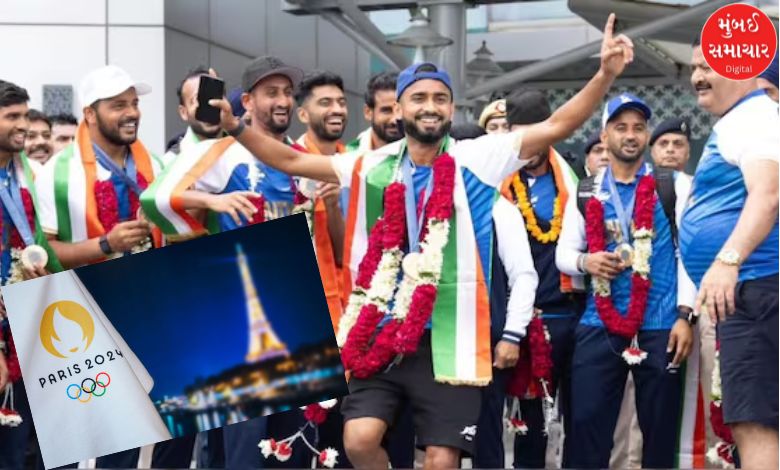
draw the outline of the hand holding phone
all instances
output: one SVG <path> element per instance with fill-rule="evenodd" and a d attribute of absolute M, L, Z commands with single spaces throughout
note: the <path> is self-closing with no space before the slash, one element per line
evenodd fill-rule
<path fill-rule="evenodd" d="M 198 105 L 195 116 L 198 121 L 210 124 L 220 124 L 220 109 L 212 106 L 208 104 L 209 100 L 214 99 L 222 99 L 225 94 L 225 84 L 223 80 L 207 75 L 201 75 L 198 90 Z"/>

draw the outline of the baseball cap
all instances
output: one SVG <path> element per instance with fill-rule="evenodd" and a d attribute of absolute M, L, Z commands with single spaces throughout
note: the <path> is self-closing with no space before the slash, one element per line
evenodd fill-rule
<path fill-rule="evenodd" d="M 533 124 L 545 121 L 551 114 L 551 110 L 547 99 L 544 93 L 538 90 L 528 89 L 521 89 L 511 94 L 507 99 L 507 120 L 510 125 L 522 125 Z"/>
<path fill-rule="evenodd" d="M 650 146 L 652 146 L 658 138 L 667 133 L 675 133 L 684 135 L 690 139 L 690 127 L 686 120 L 681 118 L 671 118 L 662 122 L 654 129 L 649 141 Z"/>
<path fill-rule="evenodd" d="M 644 115 L 646 120 L 650 120 L 652 113 L 650 109 L 645 102 L 633 94 L 627 93 L 621 93 L 621 94 L 609 100 L 604 109 L 602 120 L 602 127 L 605 127 L 607 123 L 623 111 L 627 109 L 635 109 L 639 111 Z"/>
<path fill-rule="evenodd" d="M 302 70 L 295 67 L 289 66 L 280 59 L 274 56 L 261 56 L 248 63 L 245 68 L 242 78 L 242 87 L 245 93 L 251 91 L 261 80 L 274 75 L 281 75 L 287 77 L 291 82 L 294 88 L 298 86 L 304 74 Z"/>
<path fill-rule="evenodd" d="M 438 68 L 435 64 L 429 63 L 420 63 L 414 64 L 401 71 L 398 77 L 396 91 L 396 99 L 399 99 L 405 90 L 410 86 L 419 80 L 428 79 L 440 81 L 452 91 L 451 79 L 447 72 Z"/>
<path fill-rule="evenodd" d="M 479 118 L 479 126 L 483 128 L 487 125 L 487 121 L 494 118 L 506 117 L 506 99 L 500 99 L 494 101 L 486 106 L 483 110 Z"/>
<path fill-rule="evenodd" d="M 125 70 L 115 65 L 107 65 L 94 70 L 89 73 L 82 79 L 79 89 L 79 98 L 82 106 L 89 106 L 99 100 L 111 98 L 116 96 L 124 92 L 130 88 L 135 88 L 136 93 L 140 96 L 152 92 L 151 85 L 133 80 Z"/>

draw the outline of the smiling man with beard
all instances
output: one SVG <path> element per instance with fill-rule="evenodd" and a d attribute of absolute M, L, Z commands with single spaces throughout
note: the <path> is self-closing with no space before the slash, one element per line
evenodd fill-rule
<path fill-rule="evenodd" d="M 298 152 L 250 129 L 233 116 L 227 100 L 211 100 L 222 109 L 222 127 L 240 140 L 261 160 L 288 173 L 342 185 L 351 189 L 347 215 L 344 263 L 360 288 L 354 291 L 337 330 L 337 340 L 342 349 L 342 359 L 351 375 L 349 390 L 341 409 L 345 419 L 344 443 L 351 463 L 358 468 L 387 469 L 389 457 L 381 445 L 402 403 L 408 400 L 412 408 L 418 447 L 425 449 L 425 468 L 456 468 L 460 452 L 473 453 L 482 388 L 492 381 L 489 302 L 493 209 L 499 206 L 498 187 L 504 178 L 521 168 L 530 157 L 571 134 L 585 121 L 633 56 L 632 42 L 625 36 L 613 37 L 614 15 L 610 15 L 603 33 L 600 70 L 580 91 L 546 120 L 525 130 L 454 143 L 447 136 L 455 109 L 449 75 L 432 63 L 414 64 L 400 73 L 395 93 L 407 138 L 368 153 L 355 152 L 328 157 Z M 382 340 L 369 342 L 378 326 Z"/>
<path fill-rule="evenodd" d="M 374 150 L 396 141 L 403 137 L 403 133 L 398 125 L 395 92 L 398 74 L 391 72 L 383 72 L 373 76 L 369 79 L 364 97 L 364 119 L 370 123 L 370 128 L 360 133 L 357 138 L 347 144 L 347 151 L 357 150 L 364 151 Z"/>
<path fill-rule="evenodd" d="M 165 154 L 162 158 L 164 165 L 168 165 L 183 151 L 203 140 L 216 138 L 222 135 L 219 125 L 208 124 L 197 120 L 195 116 L 198 105 L 198 89 L 201 76 L 208 75 L 209 71 L 205 66 L 198 66 L 189 71 L 176 90 L 179 101 L 178 112 L 180 119 L 188 125 L 185 134 Z"/>
<path fill-rule="evenodd" d="M 297 90 L 298 117 L 307 127 L 307 131 L 296 142 L 312 154 L 329 155 L 346 152 L 345 146 L 340 140 L 346 126 L 348 110 L 341 77 L 329 72 L 316 71 L 306 74 Z M 340 188 L 337 184 L 319 182 L 316 187 L 316 193 L 308 195 L 313 197 L 313 238 L 319 269 L 332 322 L 337 325 L 342 312 L 341 271 L 344 235 L 344 220 L 339 202 Z M 301 186 L 309 185 L 307 181 L 301 181 Z"/>
<path fill-rule="evenodd" d="M 581 181 L 576 195 L 568 200 L 556 253 L 556 263 L 561 272 L 570 275 L 590 274 L 593 279 L 582 318 L 576 328 L 571 381 L 571 424 L 566 439 L 569 450 L 569 466 L 576 468 L 605 468 L 609 466 L 614 432 L 629 371 L 636 385 L 636 407 L 643 438 L 642 467 L 667 468 L 675 466 L 682 379 L 677 369 L 690 352 L 693 340 L 691 312 L 695 291 L 676 254 L 675 225 L 679 219 L 690 188 L 688 180 L 666 172 L 668 185 L 662 183 L 661 170 L 654 171 L 642 158 L 649 138 L 648 124 L 651 114 L 649 107 L 637 97 L 624 93 L 608 101 L 603 114 L 601 139 L 607 146 L 611 160 L 610 165 L 595 176 Z M 649 227 L 637 227 L 636 214 L 642 214 L 641 222 L 653 217 Z M 642 238 L 641 228 L 651 229 L 651 238 Z M 669 195 L 672 191 L 678 204 L 668 206 Z M 638 280 L 638 276 L 649 281 L 649 288 Z M 644 189 L 655 187 L 655 193 Z"/>
<path fill-rule="evenodd" d="M 691 83 L 695 89 L 699 106 L 717 118 L 696 169 L 690 200 L 683 216 L 680 235 L 680 246 L 684 263 L 699 288 L 697 306 L 717 324 L 720 349 L 720 368 L 723 396 L 722 400 L 723 420 L 730 428 L 736 442 L 743 468 L 778 468 L 778 215 L 778 105 L 762 90 L 757 90 L 756 79 L 733 81 L 720 76 L 706 64 L 700 43 L 693 48 Z"/>
<path fill-rule="evenodd" d="M 536 290 L 534 305 L 550 335 L 553 365 L 550 392 L 551 398 L 557 397 L 565 428 L 565 435 L 569 435 L 571 365 L 574 342 L 574 331 L 584 306 L 584 284 L 582 276 L 562 275 L 555 265 L 555 251 L 560 233 L 566 201 L 571 197 L 575 197 L 577 178 L 562 156 L 551 146 L 533 155 L 523 168 L 505 180 L 502 186 L 502 194 L 513 204 L 524 219 L 536 271 L 539 276 L 539 284 Z M 518 397 L 521 414 L 528 427 L 528 433 L 514 437 L 514 468 L 544 468 L 547 444 L 543 414 L 543 396 L 530 388 L 523 396 Z M 532 125 L 546 120 L 552 113 L 544 92 L 533 90 L 518 90 L 506 99 L 506 116 L 511 131 L 524 130 Z M 563 466 L 567 468 L 568 448 L 564 445 Z M 492 411 L 500 419 L 501 409 Z"/>

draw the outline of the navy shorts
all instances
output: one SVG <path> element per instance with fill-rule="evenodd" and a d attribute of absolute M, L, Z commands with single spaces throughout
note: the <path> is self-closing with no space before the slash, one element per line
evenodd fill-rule
<path fill-rule="evenodd" d="M 778 424 L 778 275 L 737 283 L 735 298 L 736 312 L 718 325 L 722 384 L 724 421 L 728 424 L 745 422 L 758 423 L 777 430 Z"/>
<path fill-rule="evenodd" d="M 345 420 L 367 417 L 382 419 L 391 429 L 407 401 L 411 408 L 415 431 L 417 447 L 423 449 L 428 446 L 440 446 L 456 448 L 473 455 L 477 424 L 481 407 L 481 387 L 471 386 L 456 386 L 435 381 L 432 367 L 430 333 L 426 332 L 422 337 L 416 353 L 405 357 L 388 371 L 363 379 L 352 378 L 348 384 L 350 394 L 344 397 L 341 410 Z"/>

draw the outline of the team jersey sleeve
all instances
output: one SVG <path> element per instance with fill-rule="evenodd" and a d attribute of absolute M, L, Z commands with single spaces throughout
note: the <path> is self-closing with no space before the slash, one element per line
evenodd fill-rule
<path fill-rule="evenodd" d="M 493 220 L 495 225 L 498 253 L 506 272 L 510 290 L 505 324 L 502 339 L 518 344 L 525 335 L 527 326 L 532 319 L 534 302 L 538 283 L 538 275 L 535 270 L 529 242 L 523 218 L 519 211 L 508 201 L 501 196 L 496 202 L 493 209 Z"/>
<path fill-rule="evenodd" d="M 577 268 L 577 261 L 580 255 L 586 251 L 587 246 L 585 234 L 585 221 L 577 205 L 577 195 L 576 190 L 568 199 L 564 213 L 561 232 L 556 250 L 556 264 L 558 268 L 562 273 L 570 275 L 583 275 Z"/>
<path fill-rule="evenodd" d="M 677 270 L 677 305 L 694 308 L 697 291 L 695 285 L 688 274 L 684 266 L 680 252 L 678 247 L 676 248 Z M 676 198 L 675 215 L 677 227 L 680 227 L 682 222 L 682 215 L 686 205 L 691 188 L 691 177 L 682 173 L 675 173 L 675 188 Z"/>
<path fill-rule="evenodd" d="M 469 169 L 481 180 L 489 185 L 498 187 L 504 179 L 524 166 L 525 162 L 519 158 L 523 135 L 521 130 L 509 133 L 501 134 L 490 134 L 474 139 L 459 141 L 451 147 L 450 154 L 463 166 Z"/>
<path fill-rule="evenodd" d="M 732 116 L 728 114 L 716 129 L 718 137 L 718 145 L 725 160 L 739 167 L 744 171 L 746 165 L 761 160 L 767 160 L 777 162 L 780 156 L 780 143 L 777 137 L 777 131 L 780 126 L 780 121 L 777 105 L 765 96 L 751 100 L 733 111 L 740 113 Z"/>

